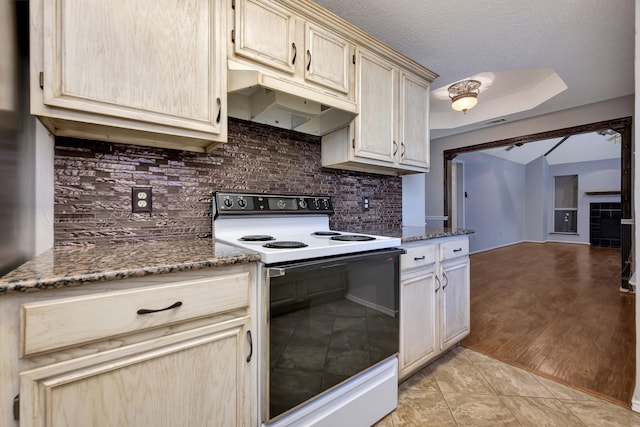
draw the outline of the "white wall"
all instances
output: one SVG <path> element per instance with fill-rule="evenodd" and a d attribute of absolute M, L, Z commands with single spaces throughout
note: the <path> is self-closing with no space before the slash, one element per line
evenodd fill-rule
<path fill-rule="evenodd" d="M 402 226 L 424 226 L 425 222 L 425 205 L 424 201 L 425 189 L 425 174 L 414 174 L 410 175 L 406 175 L 402 177 Z"/>
<path fill-rule="evenodd" d="M 524 240 L 525 210 L 525 166 L 521 164 L 478 152 L 460 154 L 456 159 L 464 163 L 464 189 L 468 196 L 465 200 L 465 227 L 476 231 L 470 238 L 470 251 L 475 252 L 503 246 Z"/>
<path fill-rule="evenodd" d="M 466 227 L 475 230 L 475 234 L 470 236 L 470 251 L 474 253 L 525 241 L 543 242 L 548 241 L 568 242 L 589 244 L 589 206 L 591 202 L 620 202 L 620 195 L 595 196 L 585 195 L 587 191 L 620 191 L 620 159 L 612 159 L 556 165 L 549 165 L 543 156 L 525 165 L 478 152 L 460 154 L 455 160 L 464 162 L 465 176 L 464 189 L 468 196 L 465 200 L 465 214 Z M 578 175 L 578 235 L 553 234 L 553 216 L 554 176 L 561 175 Z"/>
<path fill-rule="evenodd" d="M 549 165 L 544 156 L 537 159 L 526 164 L 525 173 L 526 177 L 525 184 L 525 229 L 524 233 L 526 241 L 543 242 L 546 240 L 548 231 L 548 215 L 546 214 L 550 208 L 548 200 L 544 195 L 547 193 L 546 188 L 550 185 L 549 172 Z"/>
<path fill-rule="evenodd" d="M 627 96 L 532 118 L 479 130 L 437 139 L 431 141 L 431 161 L 430 172 L 425 175 L 426 184 L 425 209 L 426 215 L 431 216 L 443 215 L 444 210 L 443 205 L 444 196 L 443 181 L 443 150 L 462 147 L 520 136 L 581 125 L 596 122 L 632 116 L 634 112 L 634 95 Z"/>
<path fill-rule="evenodd" d="M 550 181 L 546 196 L 548 205 L 552 208 L 547 213 L 550 233 L 553 231 L 553 215 L 552 211 L 553 203 L 553 177 L 567 175 L 578 175 L 578 210 L 577 235 L 551 234 L 547 237 L 549 241 L 581 243 L 589 244 L 589 204 L 593 202 L 620 202 L 620 195 L 602 196 L 590 196 L 584 192 L 597 191 L 620 191 L 621 176 L 619 159 L 602 160 L 549 166 Z"/>

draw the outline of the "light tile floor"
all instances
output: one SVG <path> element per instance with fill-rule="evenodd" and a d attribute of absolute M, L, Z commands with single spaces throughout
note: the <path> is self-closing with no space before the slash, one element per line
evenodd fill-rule
<path fill-rule="evenodd" d="M 481 427 L 512 426 L 613 427 L 640 427 L 640 415 L 622 407 L 483 355 L 463 347 L 456 347 L 411 377 L 400 385 L 398 408 L 378 423 L 376 427 L 424 426 Z"/>

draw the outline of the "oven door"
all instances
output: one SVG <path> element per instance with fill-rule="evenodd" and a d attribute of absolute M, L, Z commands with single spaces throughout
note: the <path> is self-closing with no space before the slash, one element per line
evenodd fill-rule
<path fill-rule="evenodd" d="M 399 255 L 405 252 L 401 248 L 376 251 L 277 266 L 267 267 L 269 296 L 268 329 L 268 376 L 265 380 L 265 420 L 270 421 L 308 401 L 317 397 L 351 378 L 396 355 L 399 348 Z"/>

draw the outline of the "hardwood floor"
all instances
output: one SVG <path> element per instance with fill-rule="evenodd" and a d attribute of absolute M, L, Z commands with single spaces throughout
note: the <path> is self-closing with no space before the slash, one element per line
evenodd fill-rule
<path fill-rule="evenodd" d="M 620 250 L 561 243 L 523 243 L 471 255 L 471 334 L 461 342 L 464 346 L 497 359 L 526 369 L 622 405 L 629 408 L 635 381 L 635 294 L 620 291 Z"/>

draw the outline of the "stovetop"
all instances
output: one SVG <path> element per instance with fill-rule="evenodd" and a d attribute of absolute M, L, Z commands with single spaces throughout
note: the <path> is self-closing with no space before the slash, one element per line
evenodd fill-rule
<path fill-rule="evenodd" d="M 258 252 L 263 263 L 270 264 L 342 255 L 401 246 L 401 238 L 345 232 L 338 230 L 331 230 L 329 226 L 329 217 L 333 212 L 333 205 L 330 196 L 313 196 L 224 193 L 218 192 L 214 198 L 214 211 L 213 230 L 214 238 L 218 241 Z M 262 241 L 242 240 L 247 237 L 265 236 L 273 239 Z M 285 248 L 269 247 L 278 242 L 286 242 Z M 300 243 L 300 247 L 294 247 L 293 242 Z M 351 240 L 343 241 L 334 238 L 346 238 Z"/>

